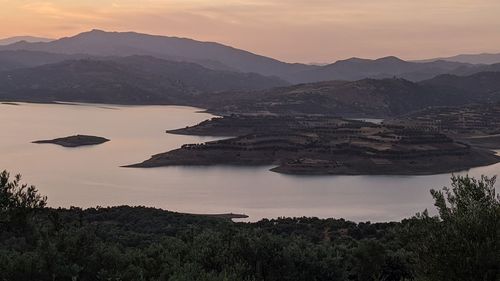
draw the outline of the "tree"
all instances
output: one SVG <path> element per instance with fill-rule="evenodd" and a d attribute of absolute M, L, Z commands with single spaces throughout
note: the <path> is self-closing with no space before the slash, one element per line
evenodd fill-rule
<path fill-rule="evenodd" d="M 23 225 L 26 221 L 28 214 L 35 210 L 44 208 L 46 205 L 47 198 L 39 194 L 35 186 L 29 186 L 26 184 L 21 184 L 21 175 L 16 175 L 11 181 L 10 174 L 6 171 L 0 172 L 0 222 L 9 224 L 13 223 L 14 224 Z"/>
<path fill-rule="evenodd" d="M 429 280 L 470 280 L 495 281 L 499 278 L 500 251 L 498 243 L 500 239 L 500 199 L 494 188 L 496 177 L 490 178 L 483 176 L 479 180 L 466 176 L 452 176 L 451 188 L 445 187 L 441 190 L 431 190 L 439 216 L 430 218 L 427 212 L 419 215 L 412 220 L 410 229 L 417 241 L 414 246 L 417 253 L 420 272 Z"/>
<path fill-rule="evenodd" d="M 385 262 L 386 255 L 384 247 L 376 241 L 372 240 L 363 240 L 355 250 L 354 252 L 355 264 L 354 268 L 359 280 L 360 281 L 382 280 L 382 267 L 384 266 Z"/>

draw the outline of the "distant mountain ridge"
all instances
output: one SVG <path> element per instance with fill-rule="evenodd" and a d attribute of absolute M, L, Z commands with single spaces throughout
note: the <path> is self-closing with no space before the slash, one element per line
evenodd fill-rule
<path fill-rule="evenodd" d="M 480 54 L 462 54 L 454 56 L 448 57 L 444 57 L 432 59 L 422 60 L 419 62 L 430 62 L 438 60 L 442 60 L 449 61 L 464 63 L 473 64 L 493 64 L 500 63 L 500 53 L 482 53 Z"/>
<path fill-rule="evenodd" d="M 290 64 L 217 43 L 196 41 L 191 39 L 143 34 L 132 32 L 107 32 L 99 30 L 94 30 L 65 38 L 46 43 L 36 43 L 20 42 L 7 46 L 0 47 L 0 50 L 22 50 L 52 52 L 64 54 L 86 54 L 98 56 L 115 56 L 148 55 L 164 59 L 193 62 L 211 68 L 219 70 L 231 70 L 243 72 L 253 72 L 271 76 L 280 76 L 284 73 L 297 71 L 313 67 L 301 64 Z"/>
<path fill-rule="evenodd" d="M 37 42 L 49 42 L 55 40 L 53 39 L 45 38 L 41 37 L 29 36 L 14 36 L 16 37 L 12 37 L 0 39 L 0 45 L 7 45 L 22 41 L 34 43 Z"/>
<path fill-rule="evenodd" d="M 326 65 L 311 65 L 296 63 L 288 63 L 221 44 L 212 42 L 204 42 L 183 38 L 144 34 L 133 32 L 109 32 L 98 30 L 94 30 L 69 37 L 63 38 L 49 42 L 28 43 L 24 41 L 5 46 L 0 46 L 0 50 L 18 50 L 57 53 L 68 55 L 85 54 L 91 56 L 119 56 L 146 55 L 168 60 L 197 63 L 209 69 L 262 74 L 266 76 L 277 76 L 291 83 L 305 83 L 332 80 L 348 80 L 352 81 L 367 78 L 383 78 L 398 77 L 413 81 L 429 79 L 437 75 L 451 73 L 457 69 L 471 68 L 472 64 L 446 61 L 413 62 L 405 61 L 395 57 L 387 57 L 374 60 L 354 58 L 339 61 Z"/>
<path fill-rule="evenodd" d="M 419 63 L 405 61 L 393 56 L 373 60 L 369 59 L 353 58 L 338 61 L 334 63 L 311 70 L 302 71 L 295 74 L 292 80 L 299 80 L 303 82 L 314 82 L 332 80 L 332 76 L 336 80 L 358 80 L 366 78 L 388 78 L 395 77 L 402 78 L 413 81 L 418 81 L 432 78 L 438 75 L 449 73 L 459 68 L 469 68 L 473 65 L 454 62 L 442 61 L 438 61 Z"/>

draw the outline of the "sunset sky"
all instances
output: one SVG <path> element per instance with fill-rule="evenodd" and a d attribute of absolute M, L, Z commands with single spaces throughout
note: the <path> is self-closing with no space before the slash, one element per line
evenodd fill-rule
<path fill-rule="evenodd" d="M 354 56 L 371 58 L 394 55 L 407 59 L 413 59 L 455 55 L 461 53 L 500 52 L 500 0 L 230 0 L 81 0 L 0 0 L 0 38 L 21 35 L 30 35 L 57 38 L 72 35 L 95 28 L 111 31 L 134 31 L 162 35 L 186 37 L 206 41 L 214 41 L 290 62 L 329 62 Z"/>

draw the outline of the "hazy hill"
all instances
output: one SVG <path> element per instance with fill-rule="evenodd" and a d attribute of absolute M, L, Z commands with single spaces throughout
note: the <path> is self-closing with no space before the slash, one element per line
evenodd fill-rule
<path fill-rule="evenodd" d="M 385 117 L 403 114 L 429 106 L 460 105 L 475 102 L 487 102 L 500 101 L 500 72 L 484 72 L 465 77 L 450 75 L 442 75 L 435 78 L 417 83 L 402 79 L 395 78 L 389 79 L 364 79 L 352 82 L 338 81 L 311 83 L 249 93 L 222 93 L 211 96 L 201 106 L 208 107 L 212 111 L 222 113 L 238 113 L 261 112 L 295 114 L 311 113 L 326 114 L 353 117 Z"/>
<path fill-rule="evenodd" d="M 266 112 L 288 114 L 325 114 L 341 116 L 354 116 L 359 117 L 363 116 L 378 117 L 402 113 L 408 110 L 420 108 L 427 104 L 420 94 L 424 92 L 418 84 L 402 79 L 385 79 L 381 80 L 371 79 L 364 79 L 353 82 L 333 81 L 303 84 L 275 89 L 250 93 L 240 93 L 228 98 L 226 94 L 213 95 L 208 101 L 209 107 L 213 111 L 226 113 L 237 112 Z"/>
<path fill-rule="evenodd" d="M 500 72 L 480 72 L 469 76 L 441 75 L 429 80 L 423 81 L 420 84 L 430 91 L 434 92 L 444 97 L 446 97 L 452 94 L 460 100 L 468 102 L 495 102 L 499 100 L 500 96 Z"/>
<path fill-rule="evenodd" d="M 480 54 L 462 54 L 454 56 L 434 59 L 424 60 L 422 61 L 426 62 L 440 60 L 444 60 L 449 61 L 466 63 L 473 64 L 491 64 L 500 63 L 500 53 L 496 54 L 484 53 Z"/>
<path fill-rule="evenodd" d="M 11 44 L 22 41 L 31 42 L 49 42 L 55 40 L 53 39 L 39 37 L 29 36 L 14 36 L 16 37 L 12 37 L 1 39 L 0 40 L 0 45 L 6 45 Z"/>
<path fill-rule="evenodd" d="M 500 72 L 500 63 L 496 63 L 498 64 L 484 65 L 476 65 L 465 67 L 460 67 L 449 73 L 449 74 L 456 75 L 466 76 L 481 72 Z"/>
<path fill-rule="evenodd" d="M 41 65 L 54 63 L 61 62 L 65 60 L 77 59 L 81 59 L 89 57 L 88 55 L 74 54 L 76 55 L 59 54 L 44 52 L 34 51 L 16 50 L 11 51 L 0 51 L 0 71 L 39 66 Z"/>
<path fill-rule="evenodd" d="M 455 62 L 441 61 L 437 61 L 421 63 L 404 61 L 396 57 L 387 57 L 374 60 L 355 58 L 338 61 L 332 64 L 301 72 L 295 73 L 290 80 L 304 82 L 313 82 L 331 80 L 358 80 L 366 78 L 390 78 L 395 77 L 402 78 L 413 81 L 418 81 L 432 78 L 438 75 L 448 73 L 460 67 L 465 68 L 473 67 L 471 65 Z"/>
<path fill-rule="evenodd" d="M 0 72 L 0 98 L 13 100 L 42 101 L 73 101 L 136 104 L 190 104 L 192 99 L 196 98 L 203 93 L 238 90 L 253 90 L 286 85 L 284 81 L 277 78 L 266 77 L 256 74 L 252 74 L 210 70 L 196 64 L 167 61 L 151 57 L 137 56 L 118 58 L 72 60 L 30 68 Z"/>

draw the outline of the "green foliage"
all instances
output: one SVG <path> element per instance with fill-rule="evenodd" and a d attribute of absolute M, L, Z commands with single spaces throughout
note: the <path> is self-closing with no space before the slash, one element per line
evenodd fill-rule
<path fill-rule="evenodd" d="M 10 174 L 6 171 L 0 172 L 0 223 L 25 226 L 27 217 L 32 211 L 46 207 L 47 198 L 40 195 L 34 186 L 29 186 L 26 184 L 21 184 L 21 175 L 16 175 L 11 181 Z"/>
<path fill-rule="evenodd" d="M 236 223 L 219 218 L 175 213 L 151 208 L 133 207 L 49 209 L 45 207 L 46 199 L 38 195 L 35 188 L 20 184 L 20 176 L 9 182 L 8 173 L 2 173 L 2 213 L 12 214 L 13 210 L 25 210 L 25 228 L 0 228 L 0 280 L 151 280 L 182 281 L 187 280 L 212 281 L 305 280 L 386 281 L 409 280 L 466 280 L 495 280 L 498 276 L 498 198 L 493 187 L 494 179 L 477 180 L 466 177 L 453 177 L 452 188 L 432 192 L 440 215 L 432 218 L 426 213 L 400 223 L 356 223 L 340 219 L 294 218 L 265 219 L 255 223 Z"/>
<path fill-rule="evenodd" d="M 39 195 L 37 189 L 33 186 L 29 186 L 26 184 L 21 184 L 21 175 L 16 175 L 13 180 L 10 180 L 10 174 L 6 171 L 0 172 L 0 211 L 5 212 L 9 211 L 13 209 L 36 209 L 45 207 L 47 198 Z"/>
<path fill-rule="evenodd" d="M 464 280 L 489 280 L 494 281 L 498 280 L 500 260 L 500 249 L 498 243 L 500 239 L 500 198 L 496 193 L 494 186 L 495 178 L 482 177 L 478 180 L 467 176 L 452 176 L 451 188 L 445 187 L 441 190 L 431 190 L 439 215 L 435 217 L 429 217 L 428 213 L 424 212 L 408 222 L 408 229 L 414 249 L 418 256 L 418 263 L 421 274 L 429 280 L 452 280 L 457 281 Z"/>

